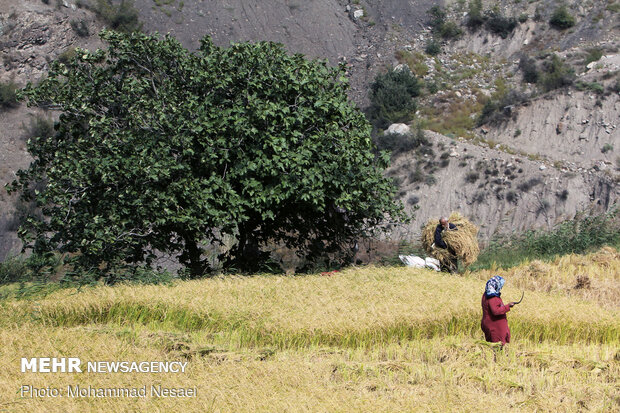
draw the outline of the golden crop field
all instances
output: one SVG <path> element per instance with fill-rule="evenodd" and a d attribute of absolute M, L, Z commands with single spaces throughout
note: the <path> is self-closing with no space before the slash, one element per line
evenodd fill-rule
<path fill-rule="evenodd" d="M 476 411 L 498 409 L 517 411 L 616 411 L 620 410 L 620 255 L 615 249 L 605 248 L 587 256 L 564 256 L 551 263 L 534 261 L 509 270 L 469 272 L 459 276 L 401 267 L 356 267 L 332 275 L 223 277 L 158 286 L 128 285 L 61 290 L 39 299 L 7 299 L 0 301 L 0 411 L 21 412 L 153 411 L 216 412 L 319 412 Z M 21 373 L 20 360 L 24 357 L 77 357 L 84 361 L 187 361 L 185 373 Z M 480 326 L 480 300 L 486 279 L 497 272 L 507 278 L 502 297 L 505 302 L 518 299 L 525 290 L 524 301 L 507 314 L 514 341 L 503 350 L 484 341 Z M 196 391 L 195 397 L 68 397 L 67 385 L 98 388 L 148 388 L 155 386 Z M 30 397 L 21 393 L 24 384 L 36 389 L 59 388 L 61 397 Z"/>

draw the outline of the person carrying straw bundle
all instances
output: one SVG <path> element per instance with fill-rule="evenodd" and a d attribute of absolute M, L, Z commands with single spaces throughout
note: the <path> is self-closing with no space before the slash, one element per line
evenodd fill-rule
<path fill-rule="evenodd" d="M 456 272 L 458 268 L 458 261 L 460 258 L 465 266 L 471 265 L 477 258 L 479 254 L 479 249 L 477 239 L 478 228 L 459 213 L 452 213 L 449 218 L 443 217 L 439 219 L 439 224 L 436 225 L 434 220 L 429 221 L 423 229 L 422 238 L 422 244 L 427 253 L 440 261 L 443 270 L 452 273 Z"/>

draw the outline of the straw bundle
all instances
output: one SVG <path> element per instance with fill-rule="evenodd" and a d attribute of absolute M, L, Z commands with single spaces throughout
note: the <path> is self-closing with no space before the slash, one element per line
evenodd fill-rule
<path fill-rule="evenodd" d="M 447 245 L 456 253 L 456 257 L 461 260 L 464 265 L 468 266 L 475 262 L 480 252 L 477 239 L 478 228 L 458 212 L 453 212 L 449 218 L 449 222 L 457 226 L 458 231 L 444 231 L 442 236 Z M 437 259 L 445 266 L 450 266 L 451 260 L 455 257 L 446 249 L 432 247 L 434 240 L 434 233 L 439 220 L 437 219 L 431 219 L 424 227 L 422 231 L 422 243 L 423 247 L 427 253 Z"/>

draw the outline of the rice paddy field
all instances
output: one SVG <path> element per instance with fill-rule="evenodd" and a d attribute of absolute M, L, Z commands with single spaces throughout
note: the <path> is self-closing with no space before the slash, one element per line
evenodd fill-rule
<path fill-rule="evenodd" d="M 0 303 L 0 412 L 178 411 L 189 412 L 372 412 L 429 411 L 446 412 L 503 410 L 518 411 L 584 411 L 615 412 L 620 410 L 620 252 L 610 247 L 589 255 L 567 255 L 550 262 L 532 261 L 508 270 L 486 270 L 455 275 L 402 267 L 359 267 L 328 275 L 224 277 L 154 286 L 130 285 L 60 290 L 40 298 L 4 298 Z M 187 361 L 185 373 L 21 373 L 21 357 L 76 357 L 86 361 Z M 524 301 L 507 313 L 513 341 L 503 349 L 482 340 L 480 301 L 486 279 L 498 273 L 507 279 L 502 295 L 505 302 L 517 301 L 524 290 Z M 98 388 L 158 387 L 195 389 L 195 397 L 77 397 L 67 397 L 67 385 Z M 61 389 L 61 397 L 28 397 L 20 393 L 21 386 Z"/>

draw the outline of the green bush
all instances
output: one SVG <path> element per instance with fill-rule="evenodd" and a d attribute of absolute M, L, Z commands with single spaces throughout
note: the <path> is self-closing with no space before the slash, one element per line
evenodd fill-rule
<path fill-rule="evenodd" d="M 486 12 L 486 17 L 485 26 L 489 31 L 498 35 L 504 39 L 516 28 L 517 24 L 517 20 L 513 17 L 508 18 L 502 15 L 498 9 L 494 9 Z"/>
<path fill-rule="evenodd" d="M 133 0 L 121 0 L 120 3 L 116 4 L 111 0 L 96 0 L 95 6 L 88 6 L 88 8 L 94 11 L 103 21 L 109 28 L 126 33 L 141 31 L 142 25 L 139 21 L 139 12 L 134 6 Z"/>
<path fill-rule="evenodd" d="M 0 284 L 4 284 L 14 282 L 28 280 L 30 279 L 29 272 L 27 265 L 24 259 L 15 257 L 11 257 L 0 263 Z"/>
<path fill-rule="evenodd" d="M 421 83 L 407 70 L 396 71 L 391 70 L 384 74 L 378 74 L 371 86 L 370 98 L 371 104 L 368 110 L 368 114 L 371 121 L 376 127 L 383 129 L 392 123 L 399 122 L 405 122 L 411 120 L 413 111 L 414 113 L 416 106 L 414 98 L 420 95 Z"/>
<path fill-rule="evenodd" d="M 434 39 L 430 39 L 426 44 L 425 51 L 428 55 L 433 56 L 435 56 L 441 53 L 441 44 Z"/>
<path fill-rule="evenodd" d="M 613 151 L 613 145 L 607 143 L 601 148 L 601 152 L 604 153 L 606 153 L 612 151 Z"/>
<path fill-rule="evenodd" d="M 80 37 L 88 37 L 90 34 L 89 30 L 84 20 L 72 20 L 71 19 L 70 24 L 74 32 Z"/>
<path fill-rule="evenodd" d="M 520 60 L 519 67 L 523 74 L 523 80 L 528 83 L 537 83 L 539 77 L 539 73 L 535 61 L 531 58 L 527 56 L 523 56 Z"/>
<path fill-rule="evenodd" d="M 566 5 L 562 5 L 556 8 L 551 17 L 548 23 L 553 27 L 560 30 L 564 30 L 574 26 L 575 24 L 575 19 L 568 11 Z"/>
<path fill-rule="evenodd" d="M 539 83 L 544 91 L 548 91 L 572 85 L 575 79 L 575 75 L 574 70 L 559 57 L 555 54 L 553 54 L 550 59 L 546 60 L 543 64 L 543 70 L 540 78 Z"/>
<path fill-rule="evenodd" d="M 417 128 L 415 133 L 403 134 L 405 135 L 397 134 L 381 134 L 375 138 L 375 144 L 378 150 L 385 150 L 390 151 L 393 157 L 399 154 L 410 151 L 429 144 L 429 142 L 421 128 Z"/>
<path fill-rule="evenodd" d="M 584 66 L 586 66 L 590 63 L 596 61 L 598 61 L 603 55 L 603 50 L 599 48 L 591 48 L 586 50 L 587 53 L 584 59 Z"/>
<path fill-rule="evenodd" d="M 465 177 L 465 181 L 468 183 L 475 183 L 479 178 L 479 173 L 478 173 L 474 171 L 471 171 L 467 173 Z"/>
<path fill-rule="evenodd" d="M 436 5 L 427 11 L 427 15 L 429 16 L 429 25 L 431 26 L 433 34 L 445 39 L 452 39 L 461 35 L 462 31 L 456 23 L 451 21 L 446 21 L 446 11 L 441 7 Z"/>
<path fill-rule="evenodd" d="M 432 94 L 430 95 L 437 93 L 439 90 L 439 84 L 436 82 L 430 82 L 426 84 L 426 88 L 429 94 Z"/>
<path fill-rule="evenodd" d="M 455 22 L 449 21 L 443 25 L 439 31 L 440 37 L 444 39 L 453 39 L 458 37 L 462 34 L 462 30 Z"/>
<path fill-rule="evenodd" d="M 445 10 L 439 5 L 435 5 L 428 10 L 427 14 L 429 17 L 429 24 L 434 31 L 440 29 L 445 23 L 447 14 Z"/>
<path fill-rule="evenodd" d="M 576 88 L 581 91 L 590 91 L 599 94 L 603 94 L 604 92 L 604 88 L 600 83 L 596 82 L 588 82 L 578 81 L 575 85 Z"/>
<path fill-rule="evenodd" d="M 473 30 L 475 30 L 484 24 L 485 20 L 482 11 L 482 0 L 470 0 L 468 7 L 468 14 L 466 22 L 465 21 L 466 26 Z"/>
<path fill-rule="evenodd" d="M 487 123 L 497 123 L 510 118 L 513 114 L 513 106 L 523 103 L 529 98 L 526 95 L 518 91 L 512 89 L 499 97 L 490 99 L 486 102 L 477 121 L 477 127 Z"/>
<path fill-rule="evenodd" d="M 5 83 L 0 81 L 0 108 L 9 108 L 17 106 L 18 102 L 18 98 L 17 93 L 18 88 L 17 84 L 12 81 Z"/>
<path fill-rule="evenodd" d="M 66 64 L 74 58 L 77 54 L 76 49 L 72 47 L 70 47 L 58 55 L 57 60 L 61 63 Z"/>

